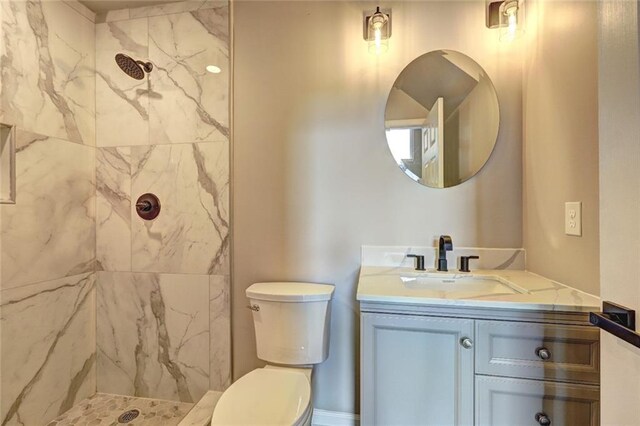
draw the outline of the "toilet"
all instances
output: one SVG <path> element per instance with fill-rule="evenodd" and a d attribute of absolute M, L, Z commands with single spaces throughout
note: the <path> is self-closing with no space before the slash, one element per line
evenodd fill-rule
<path fill-rule="evenodd" d="M 334 285 L 296 282 L 265 282 L 251 285 L 246 291 L 254 323 L 258 358 L 268 363 L 266 367 L 256 369 L 243 376 L 229 387 L 220 398 L 215 408 L 211 421 L 212 426 L 242 425 L 305 426 L 310 425 L 313 411 L 311 393 L 313 366 L 323 362 L 328 356 L 329 344 L 330 303 L 334 290 Z"/>

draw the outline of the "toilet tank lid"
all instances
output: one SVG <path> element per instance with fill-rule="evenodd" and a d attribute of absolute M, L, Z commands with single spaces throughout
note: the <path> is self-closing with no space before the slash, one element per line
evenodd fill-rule
<path fill-rule="evenodd" d="M 247 288 L 246 293 L 247 297 L 252 299 L 269 301 L 292 302 L 301 302 L 324 301 L 330 300 L 335 289 L 335 285 L 301 282 L 263 282 L 256 283 Z"/>

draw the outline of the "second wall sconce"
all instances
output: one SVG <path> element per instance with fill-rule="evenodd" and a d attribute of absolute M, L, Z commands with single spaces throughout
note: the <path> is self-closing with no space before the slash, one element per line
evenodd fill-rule
<path fill-rule="evenodd" d="M 364 11 L 363 30 L 363 37 L 368 43 L 369 52 L 378 55 L 387 51 L 389 47 L 389 39 L 391 36 L 391 9 L 386 9 L 382 10 L 378 6 L 375 11 Z"/>
<path fill-rule="evenodd" d="M 505 41 L 509 42 L 521 37 L 523 33 L 525 15 L 524 10 L 524 0 L 486 0 L 486 26 L 491 29 L 495 28 L 499 28 L 499 37 L 500 41 Z"/>

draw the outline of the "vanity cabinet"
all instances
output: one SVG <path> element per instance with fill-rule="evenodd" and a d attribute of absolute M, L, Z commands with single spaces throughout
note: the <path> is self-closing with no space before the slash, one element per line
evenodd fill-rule
<path fill-rule="evenodd" d="M 378 312 L 362 312 L 361 317 L 361 424 L 392 426 L 450 425 L 505 426 L 530 425 L 554 426 L 599 425 L 599 331 L 588 325 L 584 314 L 563 317 L 562 314 L 530 314 L 524 320 L 515 312 L 512 320 L 508 315 L 497 313 L 493 319 L 490 312 L 459 309 L 448 316 L 446 310 L 440 310 L 437 315 L 394 313 L 387 307 Z M 554 322 L 561 317 L 563 322 Z"/>
<path fill-rule="evenodd" d="M 474 385 L 474 358 L 472 344 L 475 321 L 467 319 L 429 317 L 424 316 L 390 315 L 363 313 L 362 318 L 362 400 L 361 425 L 411 425 L 468 425 L 473 423 Z"/>

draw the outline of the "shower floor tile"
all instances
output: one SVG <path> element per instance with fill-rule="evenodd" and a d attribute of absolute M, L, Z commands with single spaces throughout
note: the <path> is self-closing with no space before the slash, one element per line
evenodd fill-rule
<path fill-rule="evenodd" d="M 46 425 L 49 426 L 69 426 L 73 425 L 84 426 L 118 426 L 122 424 L 140 426 L 176 426 L 180 421 L 190 410 L 194 404 L 171 401 L 98 393 L 92 397 L 81 401 L 68 411 Z M 126 423 L 119 423 L 118 419 L 120 415 L 129 410 L 139 409 L 140 414 L 134 419 Z"/>

